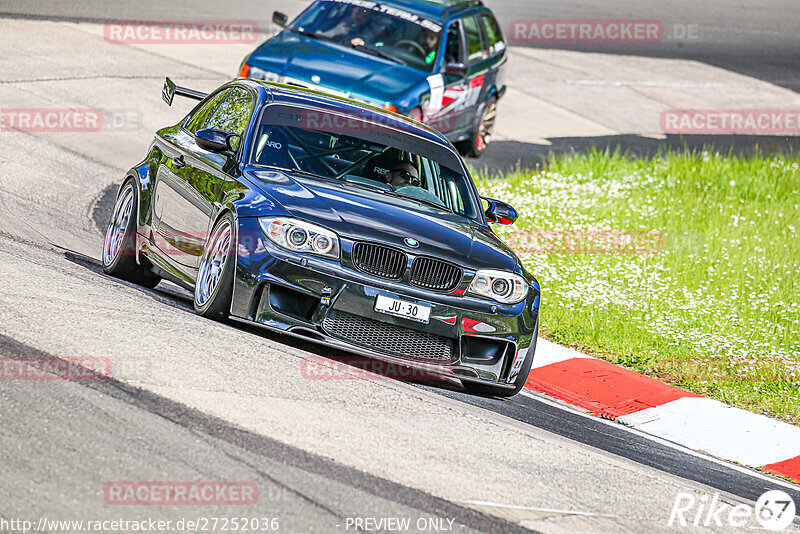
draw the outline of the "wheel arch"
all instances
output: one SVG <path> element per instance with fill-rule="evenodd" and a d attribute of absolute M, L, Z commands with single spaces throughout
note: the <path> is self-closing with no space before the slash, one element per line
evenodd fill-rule
<path fill-rule="evenodd" d="M 140 163 L 129 170 L 126 175 L 126 179 L 129 177 L 134 179 L 137 189 L 138 194 L 137 211 L 137 228 L 141 234 L 147 233 L 150 229 L 153 223 L 153 192 L 156 182 L 156 175 L 159 167 L 164 157 L 164 153 L 155 141 L 151 146 L 146 158 Z"/>
<path fill-rule="evenodd" d="M 499 87 L 494 83 L 489 89 L 486 96 L 484 100 L 484 104 L 490 100 L 488 99 L 494 98 L 499 101 L 504 95 L 506 91 L 506 86 Z"/>

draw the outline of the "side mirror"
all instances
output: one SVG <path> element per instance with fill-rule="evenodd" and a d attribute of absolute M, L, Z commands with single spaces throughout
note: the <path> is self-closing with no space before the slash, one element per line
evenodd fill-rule
<path fill-rule="evenodd" d="M 282 28 L 286 27 L 288 23 L 288 16 L 278 11 L 274 11 L 272 19 L 273 23 L 277 25 Z"/>
<path fill-rule="evenodd" d="M 461 78 L 465 78 L 468 74 L 468 70 L 467 66 L 463 63 L 447 63 L 444 67 L 444 74 L 450 76 Z"/>
<path fill-rule="evenodd" d="M 195 135 L 195 141 L 198 146 L 204 150 L 216 153 L 223 153 L 230 156 L 235 153 L 240 137 L 239 135 L 230 133 L 217 129 L 210 128 L 198 130 Z"/>
<path fill-rule="evenodd" d="M 482 197 L 488 204 L 488 207 L 485 212 L 488 222 L 497 224 L 510 225 L 514 223 L 518 218 L 518 213 L 513 207 L 504 202 L 490 198 Z"/>

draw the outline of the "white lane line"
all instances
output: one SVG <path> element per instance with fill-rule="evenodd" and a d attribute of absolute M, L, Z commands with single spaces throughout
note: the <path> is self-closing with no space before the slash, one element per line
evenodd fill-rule
<path fill-rule="evenodd" d="M 460 504 L 464 504 L 472 506 L 482 506 L 487 507 L 508 509 L 528 511 L 566 515 L 574 515 L 592 517 L 617 517 L 609 514 L 599 514 L 587 512 L 534 507 L 497 503 L 486 501 L 474 501 L 469 500 L 465 501 L 460 501 Z"/>
<path fill-rule="evenodd" d="M 800 428 L 771 418 L 727 405 L 719 401 L 702 397 L 686 397 L 620 417 L 619 422 L 680 444 L 695 450 L 702 450 L 714 456 L 754 467 L 760 467 L 800 456 Z"/>
<path fill-rule="evenodd" d="M 536 351 L 532 365 L 532 369 L 539 368 L 550 364 L 564 361 L 575 358 L 596 359 L 583 354 L 573 349 L 556 344 L 540 337 L 537 341 Z"/>
<path fill-rule="evenodd" d="M 682 445 L 648 433 L 639 429 L 623 425 L 616 422 L 594 416 L 581 411 L 577 408 L 554 401 L 542 394 L 538 394 L 524 389 L 519 394 L 532 398 L 543 403 L 602 424 L 616 428 L 678 451 L 710 462 L 718 465 L 761 480 L 777 486 L 781 486 L 796 491 L 800 491 L 800 485 L 794 484 L 779 478 L 767 475 L 755 470 L 719 459 L 704 453 L 690 449 Z"/>

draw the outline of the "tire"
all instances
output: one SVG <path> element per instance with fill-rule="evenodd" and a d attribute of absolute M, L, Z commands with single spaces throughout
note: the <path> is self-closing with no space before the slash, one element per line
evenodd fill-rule
<path fill-rule="evenodd" d="M 479 120 L 469 138 L 461 143 L 460 151 L 465 155 L 477 158 L 483 154 L 491 141 L 497 113 L 497 98 L 491 97 L 486 103 L 483 109 Z"/>
<path fill-rule="evenodd" d="M 149 288 L 155 287 L 160 281 L 159 277 L 137 262 L 137 255 L 136 242 L 138 193 L 134 180 L 128 179 L 120 188 L 104 239 L 102 259 L 103 269 L 106 274 Z"/>
<path fill-rule="evenodd" d="M 538 339 L 538 318 L 537 320 L 533 340 L 528 352 L 525 363 L 520 371 L 513 389 L 495 387 L 477 383 L 464 381 L 462 383 L 466 391 L 470 394 L 503 398 L 509 398 L 514 396 L 522 390 L 529 375 L 535 353 L 536 346 Z"/>
<path fill-rule="evenodd" d="M 228 318 L 230 309 L 235 265 L 236 236 L 234 216 L 227 211 L 215 224 L 201 257 L 195 288 L 194 309 L 201 316 L 217 320 L 224 320 Z"/>

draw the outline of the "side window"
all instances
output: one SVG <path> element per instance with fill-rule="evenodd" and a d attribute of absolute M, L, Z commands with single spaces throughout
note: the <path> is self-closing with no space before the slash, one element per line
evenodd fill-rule
<path fill-rule="evenodd" d="M 251 94 L 247 89 L 240 87 L 236 87 L 230 90 L 226 98 L 218 105 L 213 114 L 209 119 L 204 127 L 209 128 L 216 128 L 231 133 L 242 135 L 250 119 L 253 110 L 254 100 Z"/>
<path fill-rule="evenodd" d="M 474 16 L 463 19 L 463 23 L 467 46 L 467 63 L 470 64 L 480 61 L 486 57 L 486 48 L 484 45 L 478 19 Z"/>
<path fill-rule="evenodd" d="M 502 31 L 497 21 L 493 15 L 486 13 L 481 16 L 488 41 L 488 47 L 489 55 L 493 56 L 505 50 L 505 43 L 503 39 Z"/>
<path fill-rule="evenodd" d="M 450 63 L 460 63 L 464 61 L 464 57 L 462 49 L 460 30 L 460 22 L 457 21 L 450 24 L 447 31 L 445 53 L 445 64 Z"/>
<path fill-rule="evenodd" d="M 220 104 L 230 91 L 229 88 L 220 92 L 209 100 L 206 104 L 197 111 L 191 119 L 187 128 L 192 134 L 196 133 L 199 129 L 207 128 L 206 124 L 219 104 Z"/>

